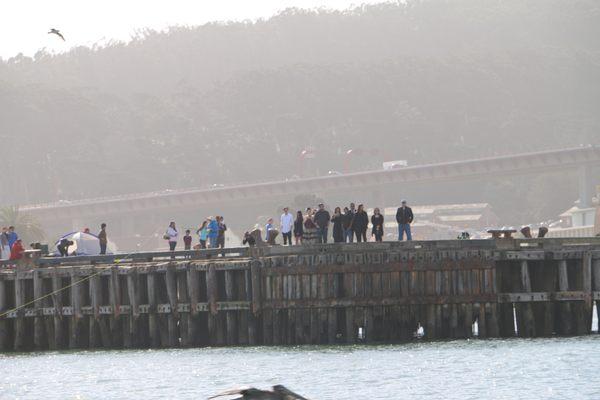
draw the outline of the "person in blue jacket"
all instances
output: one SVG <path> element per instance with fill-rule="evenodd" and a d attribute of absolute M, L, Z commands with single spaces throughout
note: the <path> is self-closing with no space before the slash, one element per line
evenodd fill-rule
<path fill-rule="evenodd" d="M 219 225 L 217 219 L 209 216 L 208 231 L 209 247 L 212 248 L 217 248 L 218 244 Z"/>

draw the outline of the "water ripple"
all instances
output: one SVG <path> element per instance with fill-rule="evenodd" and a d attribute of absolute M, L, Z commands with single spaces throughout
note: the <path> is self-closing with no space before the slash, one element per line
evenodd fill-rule
<path fill-rule="evenodd" d="M 490 340 L 473 340 L 374 346 L 318 346 L 223 348 L 118 351 L 49 352 L 45 353 L 0 355 L 0 399 L 161 399 L 165 398 L 188 399 L 202 399 L 227 388 L 244 384 L 265 387 L 281 383 L 313 399 L 331 400 L 361 398 L 388 400 L 397 398 L 458 400 L 475 399 L 600 399 L 600 382 L 596 374 L 600 367 L 600 335 L 577 338 Z"/>

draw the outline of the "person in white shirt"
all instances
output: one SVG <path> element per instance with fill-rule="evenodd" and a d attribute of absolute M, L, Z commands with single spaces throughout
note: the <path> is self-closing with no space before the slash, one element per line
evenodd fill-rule
<path fill-rule="evenodd" d="M 283 238 L 283 245 L 292 245 L 292 230 L 294 225 L 294 221 L 293 217 L 289 212 L 288 206 L 283 209 L 284 213 L 281 215 L 280 222 L 280 226 Z"/>
<path fill-rule="evenodd" d="M 175 222 L 170 222 L 169 227 L 168 227 L 165 235 L 165 239 L 169 240 L 169 245 L 170 251 L 174 251 L 177 243 L 178 233 L 177 228 L 176 230 Z"/>

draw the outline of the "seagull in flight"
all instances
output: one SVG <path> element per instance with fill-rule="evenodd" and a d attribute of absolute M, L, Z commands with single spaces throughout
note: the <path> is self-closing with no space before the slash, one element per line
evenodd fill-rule
<path fill-rule="evenodd" d="M 61 38 L 64 42 L 65 40 L 65 38 L 64 37 L 58 29 L 53 28 L 52 27 L 48 33 L 49 34 L 54 34 Z"/>
<path fill-rule="evenodd" d="M 276 385 L 271 392 L 250 387 L 243 387 L 226 391 L 211 397 L 208 399 L 212 399 L 225 396 L 242 395 L 242 396 L 232 400 L 309 400 L 284 387 L 283 385 Z"/>

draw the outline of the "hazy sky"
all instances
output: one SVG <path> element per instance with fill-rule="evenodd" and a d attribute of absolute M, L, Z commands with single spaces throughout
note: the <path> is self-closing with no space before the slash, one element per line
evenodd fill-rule
<path fill-rule="evenodd" d="M 197 25 L 212 21 L 254 19 L 271 16 L 279 11 L 289 7 L 313 8 L 318 7 L 341 9 L 357 4 L 383 2 L 381 0 L 236 0 L 52 0 L 8 0 L 2 2 L 0 17 L 0 57 L 5 59 L 20 53 L 31 56 L 38 50 L 44 48 L 51 52 L 61 52 L 78 45 L 90 46 L 95 43 L 103 44 L 112 39 L 127 40 L 134 34 L 135 30 L 147 27 L 158 29 L 163 29 L 172 25 Z M 46 34 L 51 27 L 61 30 L 66 38 L 66 42 L 62 42 L 57 36 Z"/>

